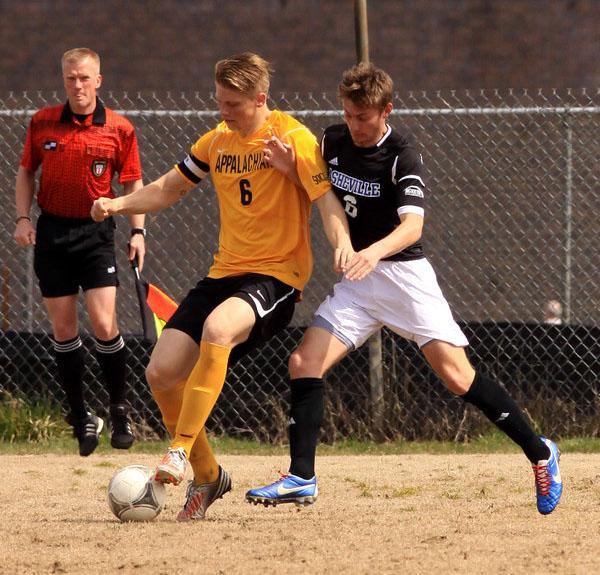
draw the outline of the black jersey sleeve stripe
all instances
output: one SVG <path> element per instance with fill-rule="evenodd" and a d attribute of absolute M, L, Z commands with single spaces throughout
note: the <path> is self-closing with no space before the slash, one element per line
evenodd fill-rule
<path fill-rule="evenodd" d="M 205 175 L 211 170 L 208 164 L 200 160 L 191 154 L 188 155 L 183 162 L 190 163 L 191 168 L 197 168 L 202 171 Z"/>
<path fill-rule="evenodd" d="M 190 171 L 184 162 L 185 161 L 181 161 L 177 166 L 177 168 L 183 176 L 194 184 L 198 184 L 202 179 L 201 177 L 197 177 L 191 170 Z"/>
<path fill-rule="evenodd" d="M 197 184 L 204 178 L 209 171 L 209 166 L 191 155 L 187 155 L 185 159 L 180 162 L 177 166 L 181 173 L 192 182 Z"/>

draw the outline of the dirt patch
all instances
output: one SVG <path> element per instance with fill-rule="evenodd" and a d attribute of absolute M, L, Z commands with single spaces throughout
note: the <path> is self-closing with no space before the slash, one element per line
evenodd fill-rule
<path fill-rule="evenodd" d="M 158 456 L 119 454 L 80 458 L 76 456 L 0 456 L 4 479 L 0 485 L 0 574 L 82 573 L 157 574 L 347 573 L 356 574 L 502 573 L 587 574 L 600 572 L 600 555 L 597 542 L 600 529 L 600 455 L 563 454 L 561 469 L 566 487 L 562 502 L 554 513 L 544 518 L 535 509 L 532 473 L 524 457 L 517 455 L 478 455 L 326 456 L 319 459 L 320 498 L 315 505 L 300 511 L 290 505 L 269 509 L 244 503 L 246 489 L 276 479 L 276 469 L 286 469 L 286 457 L 246 456 L 222 456 L 221 463 L 232 475 L 235 489 L 210 508 L 205 521 L 181 525 L 174 521 L 184 495 L 185 487 L 168 488 L 167 508 L 154 522 L 145 524 L 121 524 L 111 515 L 106 502 L 106 485 L 117 468 L 136 462 L 153 467 Z"/>

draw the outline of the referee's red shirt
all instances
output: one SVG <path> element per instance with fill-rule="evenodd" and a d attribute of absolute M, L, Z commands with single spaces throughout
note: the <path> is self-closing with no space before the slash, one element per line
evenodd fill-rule
<path fill-rule="evenodd" d="M 68 103 L 42 109 L 33 116 L 28 129 L 26 141 L 20 165 L 33 173 L 42 165 L 39 190 L 37 200 L 42 211 L 65 218 L 89 218 L 93 201 L 100 197 L 115 197 L 111 184 L 115 172 L 119 172 L 119 182 L 124 183 L 141 179 L 141 168 L 137 140 L 133 126 L 128 120 L 103 105 L 98 99 L 95 111 L 82 122 L 74 116 Z"/>

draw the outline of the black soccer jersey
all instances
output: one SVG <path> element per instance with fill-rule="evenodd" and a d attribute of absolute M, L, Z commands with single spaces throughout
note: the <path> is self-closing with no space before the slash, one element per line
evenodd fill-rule
<path fill-rule="evenodd" d="M 327 164 L 332 187 L 343 206 L 348 217 L 351 239 L 355 250 L 359 251 L 390 234 L 400 223 L 400 214 L 409 212 L 423 215 L 424 200 L 421 156 L 404 137 L 389 127 L 383 139 L 371 148 L 355 147 L 346 124 L 339 124 L 326 129 L 321 142 L 322 153 Z M 384 260 L 405 261 L 424 257 L 421 242 L 416 242 L 399 253 L 388 256 Z"/>

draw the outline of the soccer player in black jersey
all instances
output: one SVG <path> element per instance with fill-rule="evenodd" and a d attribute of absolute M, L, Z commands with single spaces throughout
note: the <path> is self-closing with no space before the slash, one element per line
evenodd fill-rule
<path fill-rule="evenodd" d="M 465 352 L 468 341 L 454 319 L 420 243 L 424 217 L 424 187 L 421 156 L 405 137 L 386 123 L 392 109 L 393 84 L 389 75 L 371 64 L 362 63 L 345 72 L 339 88 L 345 123 L 326 128 L 321 145 L 333 189 L 346 211 L 355 254 L 345 269 L 343 278 L 320 306 L 300 345 L 291 355 L 289 365 L 291 380 L 291 412 L 289 433 L 291 460 L 289 472 L 273 484 L 248 491 L 245 498 L 250 502 L 276 505 L 285 502 L 303 504 L 314 503 L 318 494 L 314 465 L 318 434 L 323 414 L 323 375 L 349 352 L 359 347 L 377 330 L 384 326 L 418 345 L 430 365 L 449 390 L 480 409 L 484 415 L 521 447 L 532 464 L 535 478 L 538 511 L 544 515 L 552 512 L 560 500 L 563 489 L 558 465 L 560 454 L 554 442 L 536 434 L 520 409 L 504 387 L 473 368 Z M 293 176 L 294 162 L 290 149 L 278 142 L 268 160 L 278 169 Z"/>

